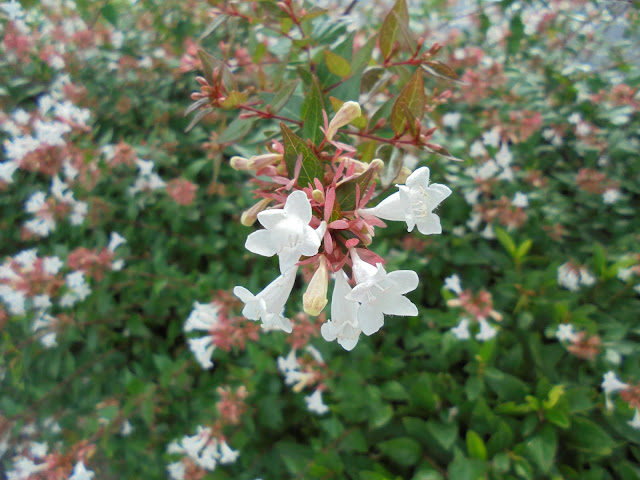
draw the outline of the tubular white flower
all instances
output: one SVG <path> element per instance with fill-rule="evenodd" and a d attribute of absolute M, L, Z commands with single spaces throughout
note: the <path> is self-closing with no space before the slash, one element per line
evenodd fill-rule
<path fill-rule="evenodd" d="M 200 338 L 188 339 L 189 348 L 194 354 L 199 364 L 206 370 L 213 367 L 213 362 L 210 360 L 216 345 L 213 344 L 213 337 L 209 335 Z"/>
<path fill-rule="evenodd" d="M 567 341 L 574 341 L 577 337 L 576 333 L 575 333 L 573 325 L 568 323 L 564 323 L 559 325 L 558 324 L 558 328 L 555 334 L 557 339 L 562 342 Z"/>
<path fill-rule="evenodd" d="M 111 252 L 114 252 L 117 247 L 125 243 L 126 243 L 126 239 L 120 235 L 116 232 L 112 232 L 110 235 L 110 238 L 107 249 Z"/>
<path fill-rule="evenodd" d="M 288 270 L 286 273 L 277 278 L 258 294 L 254 295 L 248 290 L 241 286 L 236 286 L 232 292 L 246 304 L 242 312 L 245 317 L 252 320 L 257 320 L 261 319 L 263 323 L 263 327 L 269 327 L 276 326 L 290 334 L 292 330 L 292 325 L 290 320 L 282 315 L 282 312 L 294 285 L 297 269 L 297 267 Z"/>
<path fill-rule="evenodd" d="M 305 402 L 306 400 L 308 410 L 312 412 L 317 414 L 322 415 L 328 412 L 329 410 L 328 406 L 323 402 L 322 397 L 322 392 L 318 389 L 316 389 L 313 394 L 305 397 Z"/>
<path fill-rule="evenodd" d="M 194 302 L 194 307 L 184 325 L 184 331 L 187 332 L 198 330 L 209 331 L 217 322 L 219 308 L 210 303 L 202 304 L 204 303 Z"/>
<path fill-rule="evenodd" d="M 72 473 L 71 477 L 69 477 L 69 480 L 90 480 L 95 476 L 94 472 L 86 469 L 83 462 L 78 462 L 75 466 Z"/>
<path fill-rule="evenodd" d="M 345 350 L 350 351 L 356 346 L 361 332 L 362 331 L 359 324 L 357 314 L 359 303 L 355 301 L 346 299 L 346 296 L 350 294 L 352 290 L 348 283 L 346 274 L 341 270 L 335 274 L 335 285 L 332 297 L 331 308 L 331 312 L 332 318 L 322 325 L 321 330 L 321 334 L 326 341 L 331 341 L 336 340 Z"/>
<path fill-rule="evenodd" d="M 475 335 L 476 340 L 481 341 L 487 341 L 495 337 L 497 333 L 497 330 L 489 324 L 487 320 L 481 317 L 478 321 L 480 326 L 480 331 Z"/>
<path fill-rule="evenodd" d="M 221 453 L 220 462 L 222 464 L 226 464 L 235 463 L 239 455 L 239 451 L 232 450 L 226 441 L 222 441 L 220 445 L 220 455 Z"/>
<path fill-rule="evenodd" d="M 290 194 L 283 209 L 273 209 L 260 212 L 257 216 L 259 222 L 266 228 L 255 232 L 248 236 L 245 246 L 248 250 L 259 255 L 268 256 L 278 255 L 280 270 L 283 274 L 294 267 L 302 255 L 311 256 L 316 254 L 320 246 L 320 237 L 313 228 L 309 226 L 312 216 L 311 205 L 305 192 L 298 190 Z"/>
<path fill-rule="evenodd" d="M 636 429 L 640 429 L 640 410 L 636 409 L 635 412 L 633 419 L 631 421 L 627 422 L 632 428 Z"/>
<path fill-rule="evenodd" d="M 169 475 L 172 480 L 185 480 L 186 468 L 182 461 L 178 461 L 167 465 L 167 471 Z"/>
<path fill-rule="evenodd" d="M 620 381 L 617 376 L 615 372 L 609 371 L 603 375 L 603 381 L 601 387 L 605 394 L 605 403 L 607 410 L 613 409 L 613 404 L 611 400 L 611 394 L 629 387 L 629 385 Z"/>
<path fill-rule="evenodd" d="M 454 274 L 449 277 L 445 278 L 445 283 L 444 288 L 445 288 L 458 295 L 462 293 L 462 290 L 460 278 L 457 274 Z"/>
<path fill-rule="evenodd" d="M 430 171 L 428 167 L 421 167 L 416 170 L 408 177 L 405 185 L 398 185 L 399 191 L 388 197 L 375 207 L 361 211 L 385 220 L 398 221 L 406 221 L 409 233 L 416 225 L 421 234 L 442 234 L 442 229 L 439 216 L 432 211 L 453 192 L 446 186 L 439 184 L 429 184 L 430 178 Z"/>
<path fill-rule="evenodd" d="M 450 330 L 453 335 L 459 340 L 468 340 L 471 336 L 469 329 L 469 320 L 465 318 L 462 318 L 458 325 Z"/>
<path fill-rule="evenodd" d="M 365 335 L 370 335 L 378 331 L 384 325 L 384 315 L 414 316 L 418 314 L 417 307 L 408 299 L 404 295 L 418 287 L 419 281 L 418 275 L 414 271 L 403 270 L 387 273 L 379 262 L 375 267 L 361 260 L 355 250 L 351 250 L 351 257 L 353 261 L 353 269 L 357 284 L 345 298 L 360 303 L 357 314 L 360 327 Z"/>

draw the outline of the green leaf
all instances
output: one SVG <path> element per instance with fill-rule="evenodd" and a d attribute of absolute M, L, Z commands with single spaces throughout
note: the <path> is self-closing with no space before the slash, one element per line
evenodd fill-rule
<path fill-rule="evenodd" d="M 336 189 L 336 204 L 340 209 L 342 211 L 353 211 L 356 207 L 356 199 L 357 185 L 359 188 L 360 197 L 363 196 L 370 183 L 374 173 L 373 169 L 369 168 L 360 175 L 338 185 Z"/>
<path fill-rule="evenodd" d="M 512 375 L 500 371 L 494 368 L 489 367 L 485 369 L 484 376 L 487 385 L 501 398 L 505 400 L 522 401 L 529 390 L 528 385 Z"/>
<path fill-rule="evenodd" d="M 347 60 L 339 55 L 329 50 L 324 50 L 323 53 L 326 64 L 329 71 L 334 74 L 342 78 L 347 78 L 351 73 L 351 66 Z"/>
<path fill-rule="evenodd" d="M 494 231 L 498 240 L 509 254 L 514 258 L 517 250 L 516 245 L 514 241 L 504 229 L 500 227 L 494 227 Z"/>
<path fill-rule="evenodd" d="M 229 16 L 225 14 L 221 14 L 216 16 L 216 17 L 207 27 L 200 37 L 200 41 L 204 39 L 214 32 L 219 26 L 226 22 Z"/>
<path fill-rule="evenodd" d="M 472 430 L 467 431 L 466 439 L 467 451 L 470 457 L 480 460 L 487 460 L 487 450 L 483 440 L 477 433 Z"/>
<path fill-rule="evenodd" d="M 298 78 L 293 80 L 289 81 L 282 85 L 273 99 L 270 105 L 270 112 L 275 114 L 284 108 L 291 97 L 295 91 L 300 81 Z"/>
<path fill-rule="evenodd" d="M 118 18 L 118 13 L 116 8 L 114 6 L 112 2 L 103 6 L 100 10 L 100 14 L 110 23 L 117 28 Z"/>
<path fill-rule="evenodd" d="M 395 4 L 384 19 L 380 32 L 380 38 L 379 45 L 384 59 L 387 60 L 392 56 L 394 46 L 396 41 L 399 40 L 402 46 L 412 46 L 413 43 L 409 29 L 409 14 L 405 0 L 397 0 Z"/>
<path fill-rule="evenodd" d="M 235 142 L 248 134 L 253 129 L 254 120 L 250 119 L 236 118 L 230 123 L 220 135 L 217 140 L 219 144 Z"/>
<path fill-rule="evenodd" d="M 563 409 L 559 408 L 555 408 L 550 410 L 545 411 L 544 416 L 546 420 L 555 425 L 561 428 L 565 429 L 569 428 L 571 424 L 570 419 L 567 413 Z"/>
<path fill-rule="evenodd" d="M 295 166 L 299 156 L 302 155 L 302 164 L 298 179 L 298 185 L 303 188 L 310 184 L 313 185 L 313 178 L 323 179 L 324 175 L 324 171 L 320 162 L 313 151 L 309 148 L 303 140 L 294 133 L 291 129 L 281 122 L 280 124 L 285 152 L 284 157 L 289 175 L 293 176 L 295 170 Z"/>
<path fill-rule="evenodd" d="M 527 452 L 529 457 L 540 469 L 544 474 L 548 474 L 554 463 L 558 441 L 557 435 L 554 429 L 549 425 L 545 425 L 537 435 L 526 443 Z"/>
<path fill-rule="evenodd" d="M 388 457 L 396 463 L 406 467 L 411 466 L 416 464 L 420 458 L 422 451 L 421 445 L 414 439 L 407 437 L 400 437 L 380 443 L 378 447 L 384 455 Z"/>
<path fill-rule="evenodd" d="M 373 50 L 376 44 L 378 38 L 377 34 L 370 37 L 364 45 L 357 50 L 354 55 L 351 67 L 352 72 L 358 72 L 365 69 L 372 57 Z"/>
<path fill-rule="evenodd" d="M 224 100 L 220 102 L 220 107 L 224 109 L 235 109 L 239 105 L 245 102 L 248 98 L 248 93 L 244 92 L 231 91 L 228 95 Z"/>
<path fill-rule="evenodd" d="M 405 129 L 405 122 L 412 122 L 414 118 L 420 120 L 424 113 L 425 104 L 424 81 L 422 71 L 417 69 L 399 94 L 392 108 L 390 120 L 391 126 L 396 135 L 400 135 Z M 407 110 L 413 117 L 413 118 L 407 118 Z"/>
<path fill-rule="evenodd" d="M 435 77 L 445 79 L 453 82 L 460 85 L 467 85 L 467 83 L 460 80 L 456 72 L 448 65 L 442 62 L 438 61 L 427 61 L 421 64 L 421 68 L 428 74 Z"/>
<path fill-rule="evenodd" d="M 519 261 L 523 259 L 527 254 L 531 248 L 534 242 L 530 239 L 528 239 L 524 241 L 518 246 L 514 255 L 515 259 Z"/>
<path fill-rule="evenodd" d="M 458 436 L 458 426 L 454 423 L 443 423 L 438 421 L 430 420 L 427 424 L 427 428 L 429 432 L 445 450 L 449 451 L 453 446 Z"/>
<path fill-rule="evenodd" d="M 319 127 L 323 124 L 323 107 L 322 94 L 316 78 L 314 77 L 312 82 L 311 89 L 302 106 L 302 110 L 301 114 L 303 122 L 302 134 L 305 139 L 311 139 L 314 144 L 318 144 L 323 139 L 323 134 Z"/>
<path fill-rule="evenodd" d="M 215 109 L 210 107 L 211 108 L 206 108 L 198 111 L 191 121 L 185 129 L 185 133 L 190 131 L 198 122 L 211 113 L 212 113 L 216 110 Z"/>
<path fill-rule="evenodd" d="M 210 82 L 212 81 L 214 72 L 217 70 L 222 77 L 223 82 L 228 91 L 237 90 L 237 86 L 235 78 L 226 63 L 209 54 L 203 50 L 198 50 L 198 55 L 201 61 L 206 80 Z"/>
<path fill-rule="evenodd" d="M 615 445 L 614 441 L 608 433 L 601 427 L 595 423 L 583 417 L 575 416 L 573 419 L 572 426 L 569 432 L 569 438 L 568 443 L 580 451 L 600 456 L 606 456 L 611 454 Z"/>
<path fill-rule="evenodd" d="M 596 275 L 600 277 L 603 275 L 606 270 L 606 254 L 604 249 L 602 245 L 598 243 L 595 243 L 593 249 L 594 249 L 593 258 L 593 264 L 595 271 Z"/>

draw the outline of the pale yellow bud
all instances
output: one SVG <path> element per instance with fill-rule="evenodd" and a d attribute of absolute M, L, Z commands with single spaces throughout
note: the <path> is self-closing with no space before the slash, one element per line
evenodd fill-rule
<path fill-rule="evenodd" d="M 312 316 L 316 316 L 321 313 L 328 302 L 327 295 L 329 275 L 327 265 L 325 258 L 321 256 L 319 266 L 313 276 L 303 297 L 303 306 L 305 313 Z"/>
<path fill-rule="evenodd" d="M 235 156 L 230 159 L 230 164 L 232 168 L 238 171 L 245 171 L 249 170 L 249 160 L 243 157 L 237 156 Z"/>
<path fill-rule="evenodd" d="M 323 203 L 325 200 L 324 194 L 321 190 L 315 189 L 314 189 L 312 193 L 312 197 L 315 201 L 319 203 Z"/>
<path fill-rule="evenodd" d="M 283 156 L 282 154 L 274 153 L 270 153 L 251 157 L 248 162 L 249 169 L 256 171 L 260 169 L 273 164 L 282 160 Z"/>
<path fill-rule="evenodd" d="M 330 142 L 338 129 L 361 116 L 361 109 L 359 104 L 353 101 L 349 101 L 344 103 L 329 124 L 326 134 L 326 140 Z"/>
<path fill-rule="evenodd" d="M 271 199 L 266 198 L 261 200 L 255 204 L 241 215 L 241 221 L 242 225 L 247 226 L 252 226 L 257 219 L 257 215 L 265 209 L 271 201 Z"/>

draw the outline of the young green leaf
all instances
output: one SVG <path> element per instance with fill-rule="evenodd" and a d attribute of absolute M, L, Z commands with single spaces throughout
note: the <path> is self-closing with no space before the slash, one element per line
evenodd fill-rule
<path fill-rule="evenodd" d="M 390 120 L 392 129 L 398 136 L 405 130 L 406 122 L 411 122 L 415 119 L 421 120 L 424 113 L 425 103 L 424 83 L 422 71 L 417 69 L 399 94 L 392 108 Z M 409 119 L 406 112 L 408 112 L 414 117 Z"/>
<path fill-rule="evenodd" d="M 313 151 L 309 148 L 303 140 L 299 137 L 288 127 L 284 123 L 280 123 L 281 130 L 283 138 L 283 143 L 285 151 L 284 158 L 289 174 L 293 175 L 298 157 L 302 155 L 302 163 L 298 179 L 298 186 L 305 187 L 309 184 L 313 185 L 313 179 L 316 178 L 322 179 L 324 175 L 323 167 Z"/>
<path fill-rule="evenodd" d="M 379 45 L 385 61 L 391 58 L 396 40 L 399 40 L 402 46 L 410 46 L 413 42 L 408 26 L 409 22 L 409 16 L 407 6 L 405 0 L 397 0 L 394 6 L 388 13 L 383 22 L 380 32 Z"/>
<path fill-rule="evenodd" d="M 330 72 L 342 78 L 347 78 L 351 73 L 351 66 L 347 60 L 339 55 L 328 50 L 324 50 L 323 54 L 325 61 L 327 67 Z"/>
<path fill-rule="evenodd" d="M 311 139 L 314 144 L 318 143 L 323 139 L 323 134 L 319 127 L 323 124 L 323 117 L 322 113 L 323 107 L 322 94 L 316 78 L 314 77 L 312 81 L 311 89 L 302 106 L 302 116 L 303 124 L 302 133 L 304 138 Z"/>

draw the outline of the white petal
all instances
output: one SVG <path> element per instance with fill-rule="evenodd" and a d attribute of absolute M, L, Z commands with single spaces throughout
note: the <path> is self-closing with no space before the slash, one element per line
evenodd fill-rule
<path fill-rule="evenodd" d="M 373 208 L 362 209 L 362 213 L 373 215 L 384 220 L 397 221 L 404 221 L 405 219 L 403 203 L 400 197 L 400 193 L 396 192 L 383 200 L 383 201 Z"/>
<path fill-rule="evenodd" d="M 272 229 L 276 227 L 278 223 L 284 220 L 287 216 L 283 209 L 279 209 L 263 210 L 257 214 L 257 218 L 261 225 L 268 229 Z"/>
<path fill-rule="evenodd" d="M 393 282 L 399 293 L 403 295 L 416 289 L 419 284 L 419 278 L 417 273 L 411 270 L 400 270 L 388 273 L 386 277 L 390 282 Z"/>
<path fill-rule="evenodd" d="M 371 335 L 379 330 L 384 324 L 384 314 L 377 308 L 368 304 L 362 304 L 358 310 L 358 318 L 362 332 L 366 335 Z"/>
<path fill-rule="evenodd" d="M 381 308 L 383 313 L 391 315 L 406 316 L 418 316 L 418 308 L 410 300 L 403 296 L 399 295 L 386 295 L 378 301 L 380 302 L 379 308 Z"/>
<path fill-rule="evenodd" d="M 290 194 L 285 204 L 284 209 L 288 216 L 293 216 L 297 218 L 306 225 L 308 225 L 312 216 L 311 205 L 305 191 L 297 190 Z"/>
<path fill-rule="evenodd" d="M 429 185 L 430 177 L 430 171 L 428 167 L 424 166 L 417 169 L 408 177 L 405 183 L 411 189 L 416 187 L 423 186 L 425 187 Z"/>
<path fill-rule="evenodd" d="M 419 232 L 424 235 L 435 234 L 442 234 L 442 229 L 439 216 L 433 213 L 421 218 L 417 218 L 416 222 Z"/>
<path fill-rule="evenodd" d="M 272 238 L 272 234 L 269 230 L 263 229 L 252 233 L 248 236 L 245 244 L 245 248 L 250 251 L 250 252 L 269 257 L 274 255 L 277 253 L 277 249 L 273 243 Z"/>

